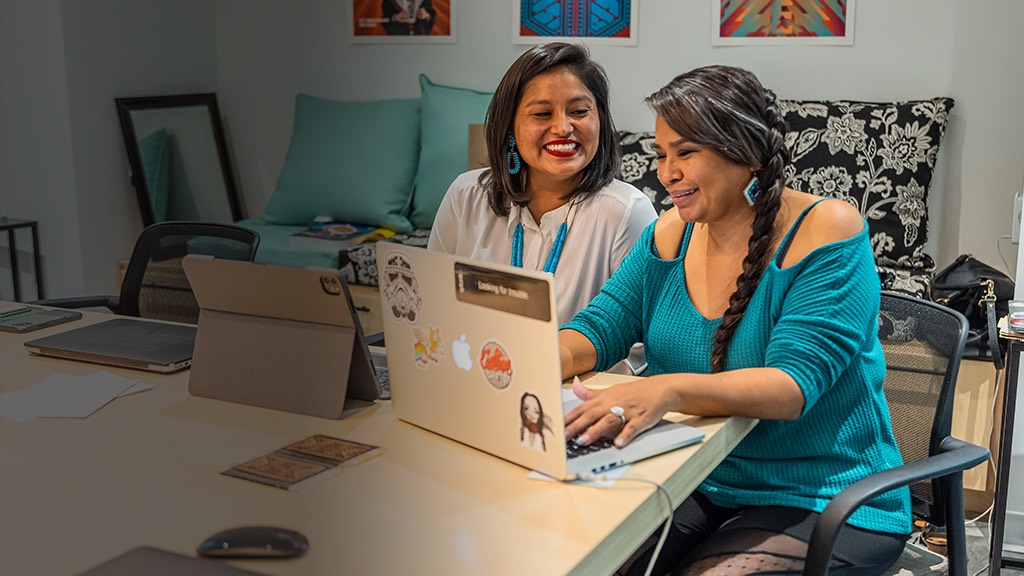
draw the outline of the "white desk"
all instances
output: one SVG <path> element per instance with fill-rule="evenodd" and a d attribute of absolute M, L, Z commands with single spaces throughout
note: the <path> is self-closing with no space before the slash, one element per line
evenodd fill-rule
<path fill-rule="evenodd" d="M 0 574 L 73 575 L 139 545 L 151 545 L 189 555 L 207 535 L 226 528 L 257 523 L 294 528 L 308 536 L 311 550 L 299 560 L 235 562 L 241 567 L 268 574 L 563 574 L 610 574 L 666 517 L 664 502 L 651 485 L 621 481 L 611 490 L 530 480 L 527 470 L 392 418 L 389 401 L 352 408 L 342 420 L 328 420 L 189 396 L 187 389 L 188 371 L 169 376 L 109 368 L 114 373 L 152 383 L 156 389 L 118 399 L 86 419 L 40 419 L 24 422 L 0 421 Z M 233 465 L 318 433 L 384 446 L 381 456 L 340 470 L 297 491 L 286 491 L 219 474 Z M 707 431 L 706 442 L 634 465 L 626 475 L 663 482 L 678 504 L 754 426 L 752 419 L 685 419 Z M 29 356 L 22 344 L 27 340 L 109 318 L 102 314 L 88 312 L 83 320 L 22 335 L 0 333 L 0 389 L 7 391 L 30 386 L 51 373 L 88 374 L 108 367 Z M 612 382 L 621 377 L 600 374 L 595 381 Z"/>

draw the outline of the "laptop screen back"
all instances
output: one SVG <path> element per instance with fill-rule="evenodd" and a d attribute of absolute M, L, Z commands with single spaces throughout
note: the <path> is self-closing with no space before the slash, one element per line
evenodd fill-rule
<path fill-rule="evenodd" d="M 557 321 L 551 275 L 389 243 L 379 243 L 377 250 L 385 339 L 394 413 L 401 419 L 527 467 L 563 476 L 565 468 L 565 447 Z"/>

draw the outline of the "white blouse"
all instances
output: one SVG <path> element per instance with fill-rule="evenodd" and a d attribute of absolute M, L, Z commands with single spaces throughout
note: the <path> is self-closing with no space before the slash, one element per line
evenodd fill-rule
<path fill-rule="evenodd" d="M 512 206 L 509 217 L 496 217 L 489 207 L 485 190 L 477 182 L 485 168 L 462 173 L 450 186 L 438 209 L 428 243 L 428 249 L 464 256 L 483 261 L 510 263 L 513 233 L 518 223 L 523 223 L 523 267 L 534 271 L 543 269 L 561 224 L 567 222 L 568 228 L 558 266 L 555 272 L 555 290 L 559 324 L 565 324 L 578 311 L 587 305 L 617 268 L 639 238 L 644 228 L 657 217 L 651 200 L 631 184 L 615 180 L 598 192 L 576 202 L 570 202 L 543 215 L 539 224 L 534 220 L 529 210 L 518 206 Z"/>

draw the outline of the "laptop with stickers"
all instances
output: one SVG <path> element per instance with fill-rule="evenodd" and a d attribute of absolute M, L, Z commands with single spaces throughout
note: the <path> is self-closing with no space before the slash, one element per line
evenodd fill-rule
<path fill-rule="evenodd" d="M 568 452 L 576 446 L 565 438 L 564 416 L 577 400 L 564 404 L 552 275 L 382 241 L 377 247 L 377 263 L 387 359 L 392 395 L 392 409 L 398 418 L 512 462 L 559 479 L 568 479 L 595 474 L 703 440 L 702 430 L 665 420 L 620 449 L 611 446 Z"/>

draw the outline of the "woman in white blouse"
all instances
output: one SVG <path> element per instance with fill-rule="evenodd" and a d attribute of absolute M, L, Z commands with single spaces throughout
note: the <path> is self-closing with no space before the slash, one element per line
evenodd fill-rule
<path fill-rule="evenodd" d="M 428 249 L 553 273 L 559 322 L 564 323 L 590 302 L 639 238 L 645 226 L 657 217 L 652 202 L 636 188 L 613 177 L 618 173 L 621 155 L 609 108 L 609 87 L 606 74 L 581 44 L 551 43 L 532 47 L 513 63 L 498 85 L 486 114 L 486 137 L 490 167 L 462 173 L 449 188 L 437 212 L 428 244 Z"/>

